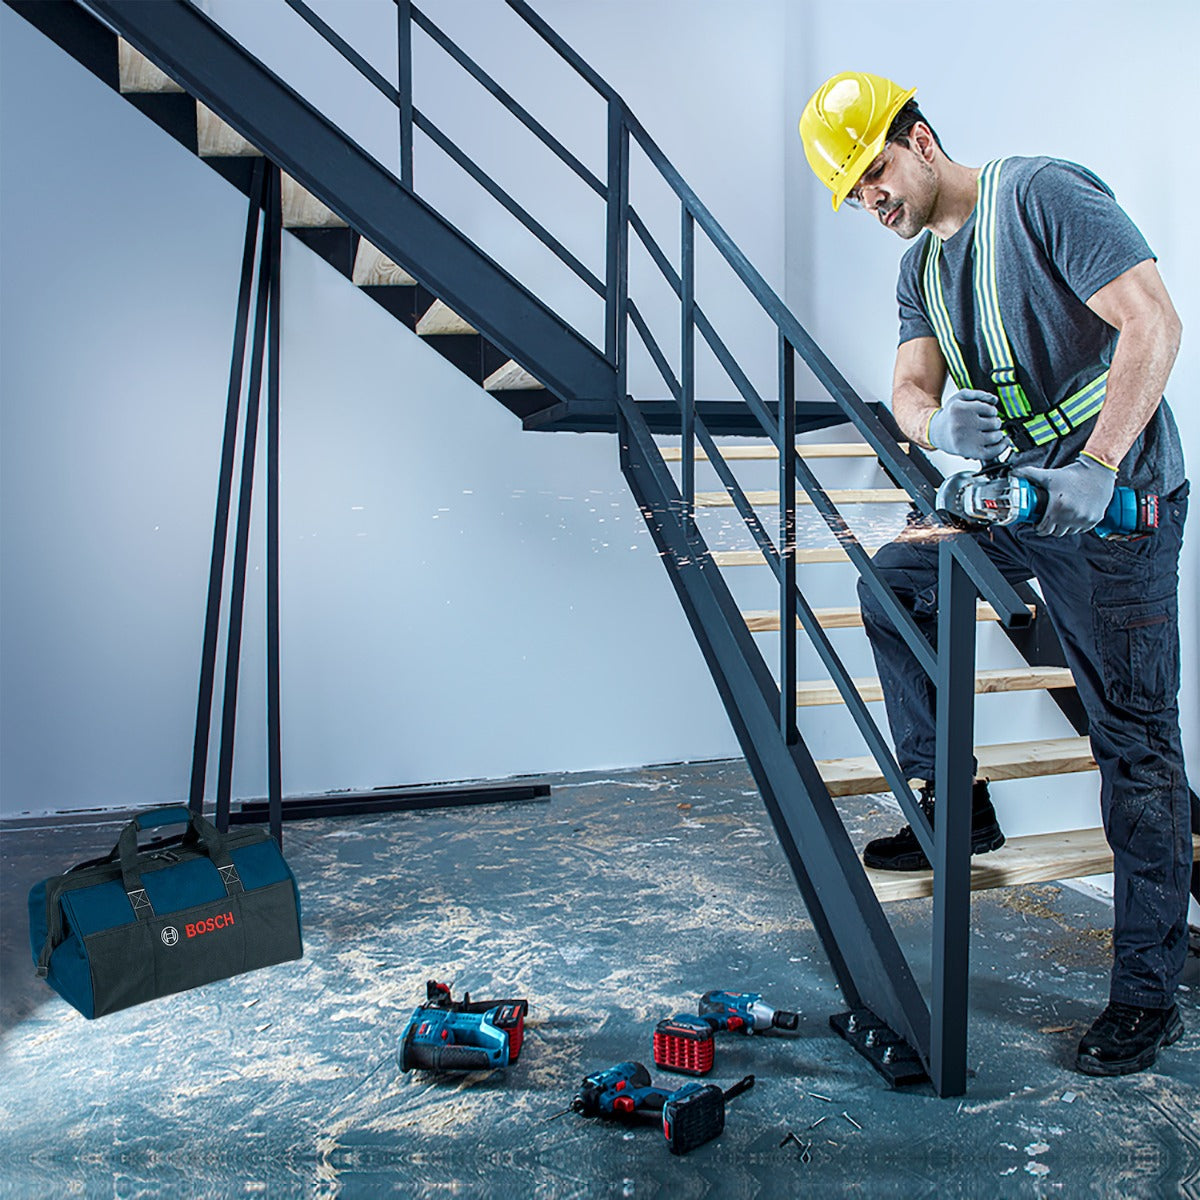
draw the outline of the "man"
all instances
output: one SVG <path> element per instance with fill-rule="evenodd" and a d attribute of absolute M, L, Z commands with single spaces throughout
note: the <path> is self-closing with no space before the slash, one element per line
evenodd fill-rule
<path fill-rule="evenodd" d="M 1184 1031 L 1173 998 L 1186 959 L 1188 886 L 1191 862 L 1190 814 L 1179 727 L 1178 561 L 1188 493 L 1180 442 L 1163 391 L 1178 349 L 1181 327 L 1147 244 L 1104 184 L 1083 167 L 1050 158 L 1007 158 L 977 169 L 952 162 L 908 91 L 878 76 L 849 72 L 829 79 L 810 99 L 799 124 L 808 162 L 832 193 L 834 210 L 847 202 L 915 245 L 903 256 L 898 285 L 900 337 L 893 382 L 893 414 L 906 435 L 919 445 L 987 463 L 1008 452 L 1013 468 L 1045 489 L 1049 500 L 1040 524 L 1003 527 L 975 537 L 1010 582 L 1037 578 L 1089 717 L 1092 750 L 1101 772 L 1101 811 L 1114 858 L 1114 959 L 1109 1003 L 1080 1042 L 1076 1064 L 1087 1074 L 1116 1075 L 1144 1069 Z M 925 780 L 920 802 L 932 820 L 935 698 L 932 684 L 867 588 L 859 586 L 863 615 L 878 666 L 897 754 L 906 777 Z M 936 630 L 937 547 L 899 540 L 879 552 L 874 563 L 932 641 Z M 1118 484 L 1159 496 L 1159 530 L 1137 539 L 1103 539 L 1095 533 Z M 902 871 L 929 867 L 910 827 L 867 845 L 864 859 L 871 866 Z M 1004 841 L 983 780 L 973 791 L 972 851 L 991 851 Z M 956 390 L 941 401 L 948 373 Z"/>

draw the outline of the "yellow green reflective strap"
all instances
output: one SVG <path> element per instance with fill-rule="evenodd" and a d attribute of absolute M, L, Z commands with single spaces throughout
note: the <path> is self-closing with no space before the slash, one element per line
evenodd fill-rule
<path fill-rule="evenodd" d="M 931 233 L 924 269 L 924 289 L 927 308 L 935 334 L 952 378 L 959 389 L 970 389 L 971 383 L 961 351 L 954 336 L 951 320 L 945 303 L 940 271 L 941 239 Z"/>
<path fill-rule="evenodd" d="M 996 263 L 996 195 L 1001 166 L 1005 159 L 1000 159 L 985 165 L 980 176 L 975 236 L 974 287 L 980 312 L 980 325 L 992 367 L 991 376 L 996 393 L 1007 416 L 1013 418 L 1027 416 L 1033 410 L 1017 379 L 1016 368 L 1001 316 Z"/>
<path fill-rule="evenodd" d="M 1029 419 L 1018 421 L 1035 446 L 1039 446 L 1063 436 L 1085 423 L 1100 412 L 1105 400 L 1108 369 L 1077 391 L 1059 406 Z"/>

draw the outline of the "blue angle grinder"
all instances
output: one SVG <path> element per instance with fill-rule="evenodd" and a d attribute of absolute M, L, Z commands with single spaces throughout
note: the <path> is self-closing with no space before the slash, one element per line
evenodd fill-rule
<path fill-rule="evenodd" d="M 1005 465 L 999 464 L 979 472 L 959 472 L 947 478 L 938 489 L 935 504 L 937 514 L 956 528 L 979 530 L 998 525 L 1035 524 L 1042 520 L 1048 500 L 1048 492 L 1032 480 L 1013 474 Z M 1103 518 L 1094 530 L 1101 537 L 1137 537 L 1152 533 L 1158 528 L 1158 495 L 1118 486 Z"/>

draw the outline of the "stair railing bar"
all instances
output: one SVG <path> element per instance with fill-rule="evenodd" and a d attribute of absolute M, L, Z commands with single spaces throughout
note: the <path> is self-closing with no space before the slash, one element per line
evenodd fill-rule
<path fill-rule="evenodd" d="M 250 195 L 238 297 L 216 505 L 200 675 L 188 808 L 195 813 L 202 814 L 211 727 L 221 604 L 235 457 L 252 289 L 263 189 L 263 160 L 257 157 L 252 168 Z"/>
<path fill-rule="evenodd" d="M 614 89 L 599 75 L 523 0 L 506 0 L 509 6 L 519 15 L 600 95 L 608 102 L 624 103 Z"/>
<path fill-rule="evenodd" d="M 686 206 L 681 206 L 681 272 L 682 276 L 681 313 L 681 360 L 682 386 L 681 453 L 681 477 L 684 508 L 685 528 L 694 536 L 696 532 L 695 489 L 695 426 L 696 422 L 695 351 L 695 230 L 694 221 Z"/>
<path fill-rule="evenodd" d="M 338 53 L 379 91 L 396 105 L 402 100 L 400 91 L 302 0 L 283 0 L 294 11 Z"/>
<path fill-rule="evenodd" d="M 683 386 L 676 376 L 635 301 L 630 297 L 627 301 L 628 316 L 642 340 L 654 364 L 665 383 L 672 398 L 678 406 L 682 404 Z"/>
<path fill-rule="evenodd" d="M 509 193 L 493 180 L 423 113 L 417 109 L 413 109 L 413 124 L 429 137 L 443 152 L 515 217 L 600 297 L 605 295 L 605 284 L 524 209 Z"/>
<path fill-rule="evenodd" d="M 277 841 L 282 845 L 282 800 L 283 794 L 281 736 L 279 498 L 280 428 L 280 371 L 282 212 L 281 177 L 279 168 L 273 164 L 269 169 L 269 183 L 264 234 L 270 248 L 267 348 L 266 549 L 266 618 L 268 778 L 268 809 L 270 828 Z"/>
<path fill-rule="evenodd" d="M 629 211 L 630 222 L 635 232 L 669 284 L 678 298 L 682 296 L 682 284 L 679 276 L 639 215 L 631 205 Z"/>
<path fill-rule="evenodd" d="M 608 192 L 603 182 L 592 172 L 485 70 L 481 67 L 422 11 L 412 5 L 411 9 L 413 21 L 441 48 L 491 94 L 581 179 L 599 195 L 604 198 Z M 300 0 L 287 0 L 292 4 Z"/>
<path fill-rule="evenodd" d="M 779 569 L 780 601 L 780 733 L 789 747 L 799 741 L 796 707 L 797 671 L 797 652 L 795 615 L 797 590 L 796 567 L 796 475 L 788 466 L 788 457 L 795 457 L 796 416 L 795 411 L 795 353 L 785 336 L 780 332 L 779 339 L 778 429 L 779 453 L 779 538 L 780 556 Z"/>
<path fill-rule="evenodd" d="M 397 0 L 397 31 L 400 155 L 400 177 L 402 186 L 411 192 L 414 188 L 413 170 L 413 86 L 412 51 L 412 0 Z"/>

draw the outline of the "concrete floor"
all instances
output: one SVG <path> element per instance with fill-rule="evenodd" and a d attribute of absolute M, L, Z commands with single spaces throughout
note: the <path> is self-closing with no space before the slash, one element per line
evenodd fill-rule
<path fill-rule="evenodd" d="M 1100 900 L 1053 885 L 979 895 L 973 903 L 971 1079 L 965 1099 L 937 1100 L 927 1086 L 895 1093 L 827 1025 L 828 1016 L 845 1008 L 744 764 L 737 761 L 556 778 L 550 802 L 289 824 L 284 845 L 304 896 L 305 959 L 87 1022 L 32 976 L 24 902 L 31 883 L 112 845 L 114 825 L 26 828 L 3 835 L 0 910 L 0 1196 L 233 1196 L 739 1197 L 807 1195 L 1200 1197 L 1200 993 L 1193 987 L 1180 996 L 1187 1032 L 1151 1072 L 1116 1080 L 1092 1080 L 1070 1070 L 1076 1041 L 1106 999 L 1110 910 Z M 652 1068 L 652 1026 L 715 987 L 762 992 L 770 1003 L 802 1014 L 796 1036 L 719 1037 L 714 1080 L 726 1086 L 752 1071 L 758 1086 L 730 1103 L 724 1135 L 681 1159 L 670 1155 L 653 1123 L 635 1129 L 560 1113 L 586 1073 L 631 1057 Z M 397 1070 L 395 1039 L 431 976 L 477 994 L 528 996 L 531 1018 L 520 1062 L 504 1072 L 443 1078 Z M 927 969 L 930 902 L 913 900 L 889 910 L 920 977 Z M 897 823 L 869 798 L 846 803 L 856 841 Z M 811 1149 L 778 1146 L 790 1129 Z"/>

